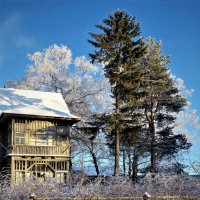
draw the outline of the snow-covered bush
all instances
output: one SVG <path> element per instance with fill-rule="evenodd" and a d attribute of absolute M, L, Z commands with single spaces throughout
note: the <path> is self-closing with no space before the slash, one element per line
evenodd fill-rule
<path fill-rule="evenodd" d="M 133 197 L 142 197 L 146 191 L 154 198 L 160 196 L 175 196 L 179 198 L 183 196 L 191 197 L 195 197 L 200 196 L 200 179 L 196 177 L 186 176 L 162 176 L 164 177 L 158 175 L 153 178 L 150 175 L 142 179 L 136 184 L 134 185 L 128 177 L 103 177 L 95 178 L 87 177 L 83 174 L 77 174 L 72 176 L 68 183 L 62 184 L 58 183 L 55 179 L 50 179 L 45 182 L 38 180 L 31 179 L 27 181 L 22 181 L 17 184 L 9 184 L 9 180 L 4 176 L 1 182 L 0 200 L 15 200 L 28 199 L 33 192 L 37 198 L 46 199 L 44 198 L 58 199 L 87 198 L 94 198 L 98 199 L 102 198 Z"/>

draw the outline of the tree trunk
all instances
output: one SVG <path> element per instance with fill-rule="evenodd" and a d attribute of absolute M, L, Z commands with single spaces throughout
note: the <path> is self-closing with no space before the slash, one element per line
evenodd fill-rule
<path fill-rule="evenodd" d="M 95 151 L 94 144 L 94 140 L 92 140 L 91 143 L 91 147 L 89 149 L 93 160 L 93 164 L 94 164 L 97 176 L 99 176 L 99 174 L 100 174 L 98 165 L 97 161 L 97 157 Z"/>
<path fill-rule="evenodd" d="M 123 163 L 123 173 L 125 177 L 126 173 L 126 162 L 125 155 L 126 157 L 125 152 L 125 148 L 123 144 L 122 149 Z"/>
<path fill-rule="evenodd" d="M 119 110 L 119 100 L 118 87 L 116 87 L 116 92 L 115 99 L 116 97 L 115 107 L 116 111 L 115 109 L 116 118 L 115 131 L 115 161 L 114 172 L 114 176 L 119 176 L 119 150 L 120 136 L 120 132 L 119 117 L 118 119 L 120 111 Z"/>
<path fill-rule="evenodd" d="M 149 125 L 150 129 L 151 145 L 151 153 L 150 151 L 151 155 L 151 173 L 155 174 L 156 172 L 157 174 L 157 159 L 156 144 L 155 129 L 154 123 L 152 121 Z"/>
<path fill-rule="evenodd" d="M 71 174 L 72 170 L 72 165 L 71 152 L 71 146 L 69 149 L 69 156 L 70 154 L 69 161 L 69 169 L 68 169 Z"/>
<path fill-rule="evenodd" d="M 149 124 L 150 138 L 150 149 L 151 159 L 151 163 L 150 170 L 152 174 L 158 173 L 157 172 L 157 158 L 156 143 L 155 128 L 154 119 L 156 111 L 156 109 L 154 108 L 155 111 L 153 111 L 154 104 L 152 102 L 151 107 L 150 116 L 148 116 L 148 112 L 146 108 L 145 110 L 145 114 L 146 118 L 147 119 Z"/>
<path fill-rule="evenodd" d="M 136 183 L 138 171 L 138 163 L 139 155 L 138 148 L 139 147 L 135 146 L 134 151 L 133 161 L 132 168 L 133 172 L 132 175 L 132 179 L 133 183 Z"/>
<path fill-rule="evenodd" d="M 131 176 L 131 156 L 130 145 L 128 148 L 128 167 L 129 165 L 128 174 L 130 178 Z"/>
<path fill-rule="evenodd" d="M 100 173 L 97 161 L 97 158 L 95 153 L 92 149 L 91 153 L 93 160 L 93 161 L 95 168 L 97 176 L 99 176 Z"/>
<path fill-rule="evenodd" d="M 114 172 L 114 176 L 119 176 L 119 134 L 120 136 L 119 131 L 118 125 L 116 125 L 116 129 L 115 140 L 115 163 Z"/>

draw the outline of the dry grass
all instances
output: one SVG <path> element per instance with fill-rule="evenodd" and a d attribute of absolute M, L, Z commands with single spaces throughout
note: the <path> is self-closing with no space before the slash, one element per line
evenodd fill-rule
<path fill-rule="evenodd" d="M 148 177 L 141 179 L 138 184 L 133 185 L 131 181 L 128 177 L 114 177 L 98 178 L 92 181 L 83 175 L 74 175 L 69 182 L 65 184 L 61 184 L 56 181 L 56 179 L 51 179 L 45 182 L 41 182 L 37 180 L 31 179 L 27 181 L 21 181 L 17 184 L 10 184 L 8 176 L 1 176 L 1 187 L 0 200 L 25 200 L 29 198 L 30 194 L 34 193 L 37 198 L 44 199 L 89 199 L 133 199 L 133 197 L 142 197 L 145 192 L 149 192 L 154 199 L 173 199 L 172 196 L 175 196 L 179 199 L 187 199 L 197 199 L 194 197 L 200 197 L 200 180 L 189 176 L 179 177 L 181 176 L 163 176 L 165 177 L 157 176 L 154 178 Z M 161 198 L 157 196 L 163 196 L 167 198 Z"/>

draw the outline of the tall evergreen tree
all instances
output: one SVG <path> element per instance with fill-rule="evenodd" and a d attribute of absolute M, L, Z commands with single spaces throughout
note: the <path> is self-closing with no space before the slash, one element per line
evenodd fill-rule
<path fill-rule="evenodd" d="M 157 172 L 158 159 L 161 159 L 167 156 L 173 156 L 182 149 L 188 149 L 191 145 L 187 140 L 184 135 L 180 134 L 176 135 L 173 131 L 176 119 L 175 114 L 181 111 L 187 103 L 186 99 L 181 96 L 170 74 L 170 72 L 166 65 L 169 63 L 169 57 L 162 55 L 161 42 L 155 43 L 154 39 L 148 38 L 147 43 L 147 53 L 143 59 L 142 64 L 145 69 L 146 73 L 146 80 L 143 85 L 144 89 L 142 100 L 143 105 L 144 113 L 149 131 L 149 149 L 150 153 L 151 161 L 150 169 L 153 174 Z"/>
<path fill-rule="evenodd" d="M 191 144 L 187 143 L 187 139 L 181 134 L 178 135 L 174 134 L 173 130 L 176 118 L 175 119 L 175 114 L 182 110 L 187 103 L 186 99 L 183 98 L 176 87 L 174 82 L 170 75 L 170 70 L 166 67 L 169 62 L 169 56 L 162 56 L 161 44 L 160 42 L 156 43 L 153 39 L 149 38 L 146 43 L 147 49 L 146 48 L 147 53 L 143 57 L 138 68 L 127 68 L 124 78 L 124 94 L 123 98 L 124 102 L 123 106 L 121 110 L 123 114 L 133 120 L 131 123 L 127 124 L 132 135 L 134 135 L 134 141 L 131 142 L 134 147 L 132 169 L 133 170 L 132 177 L 134 183 L 137 178 L 139 153 L 140 155 L 142 153 L 137 150 L 149 152 L 151 159 L 150 170 L 153 174 L 157 172 L 158 160 L 167 157 L 173 156 L 182 149 L 186 149 L 190 147 Z M 137 72 L 138 76 L 134 76 Z M 137 131 L 133 130 L 137 127 Z M 125 140 L 129 140 L 129 138 L 125 138 Z"/>
<path fill-rule="evenodd" d="M 112 121 L 114 121 L 114 127 L 112 131 L 115 136 L 115 165 L 114 172 L 115 176 L 119 176 L 119 156 L 120 134 L 123 131 L 120 125 L 120 121 L 123 121 L 123 115 L 121 111 L 121 106 L 123 103 L 124 90 L 124 86 L 126 78 L 126 72 L 128 69 L 132 69 L 131 77 L 128 78 L 133 78 L 136 74 L 134 69 L 138 67 L 139 62 L 145 52 L 145 46 L 143 41 L 140 37 L 140 25 L 136 22 L 135 17 L 131 17 L 126 11 L 116 10 L 113 14 L 109 15 L 107 19 L 103 20 L 102 24 L 96 25 L 97 28 L 101 30 L 101 33 L 90 33 L 90 36 L 95 40 L 88 40 L 98 50 L 91 54 L 90 56 L 93 62 L 103 63 L 105 66 L 105 76 L 109 79 L 111 86 L 111 90 L 113 97 L 115 101 L 114 106 L 114 112 L 112 116 Z"/>

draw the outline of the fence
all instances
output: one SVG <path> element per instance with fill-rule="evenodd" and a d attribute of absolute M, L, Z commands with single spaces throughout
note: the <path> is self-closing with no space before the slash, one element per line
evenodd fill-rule
<path fill-rule="evenodd" d="M 30 200 L 200 200 L 200 197 L 189 197 L 185 196 L 181 197 L 169 196 L 162 196 L 158 197 L 153 197 L 145 199 L 144 197 L 115 197 L 111 198 L 113 197 L 107 198 L 94 198 L 90 197 L 80 198 L 61 198 L 57 199 L 45 198 L 46 199 L 42 198 L 38 198 L 32 199 L 30 197 Z"/>

